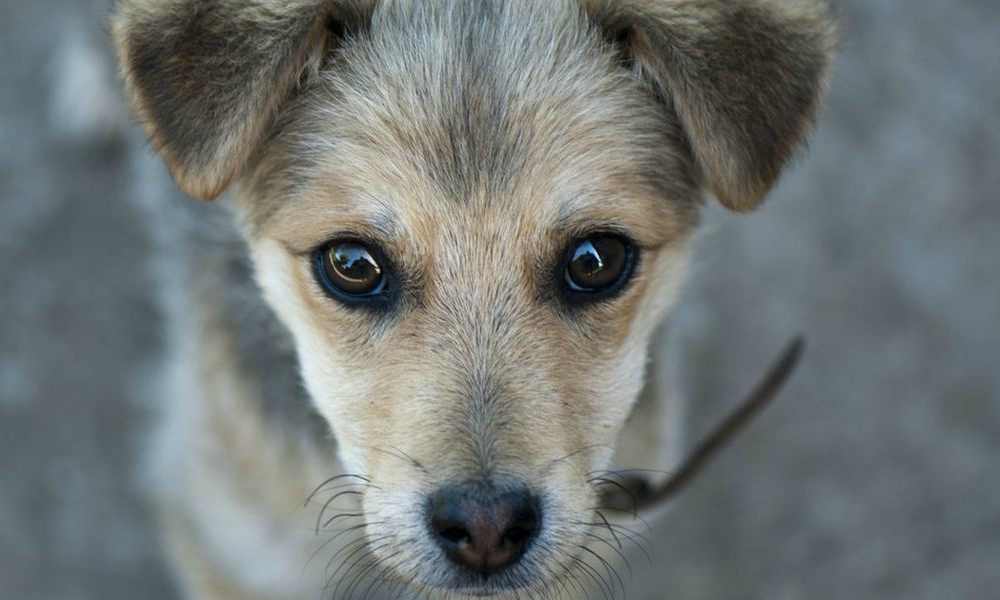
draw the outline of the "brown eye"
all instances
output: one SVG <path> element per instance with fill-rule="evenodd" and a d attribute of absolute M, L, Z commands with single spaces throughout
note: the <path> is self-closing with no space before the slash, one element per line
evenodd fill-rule
<path fill-rule="evenodd" d="M 570 291 L 590 293 L 613 292 L 624 284 L 630 271 L 633 253 L 631 244 L 623 238 L 613 235 L 595 235 L 576 242 L 571 246 L 565 271 L 565 281 Z"/>
<path fill-rule="evenodd" d="M 335 242 L 321 251 L 320 256 L 322 260 L 322 274 L 321 281 L 331 292 L 357 298 L 376 295 L 384 289 L 384 279 L 383 269 L 374 253 L 361 243 L 355 242 Z"/>

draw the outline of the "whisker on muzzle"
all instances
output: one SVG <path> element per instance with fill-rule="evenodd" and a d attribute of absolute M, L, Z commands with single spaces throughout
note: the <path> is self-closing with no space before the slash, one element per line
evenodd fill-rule
<path fill-rule="evenodd" d="M 591 444 L 579 448 L 567 454 L 554 459 L 550 461 L 539 470 L 539 475 L 543 476 L 548 474 L 556 465 L 586 451 L 600 448 L 604 448 L 613 451 L 613 447 L 605 444 Z M 594 473 L 589 474 L 593 475 Z"/>
<path fill-rule="evenodd" d="M 370 560 L 375 561 L 374 553 L 388 547 L 389 543 L 385 542 L 391 536 L 384 536 L 369 540 L 367 536 L 363 536 L 352 544 L 354 548 L 344 556 L 332 574 L 327 575 L 327 584 L 324 588 L 324 594 L 332 589 L 331 599 L 339 599 L 345 597 L 340 594 L 341 588 L 363 561 Z M 326 572 L 329 573 L 329 568 L 336 559 L 343 552 L 339 551 L 328 563 Z"/>
<path fill-rule="evenodd" d="M 323 491 L 326 487 L 333 483 L 347 479 L 353 479 L 359 482 L 345 485 L 362 485 L 371 486 L 371 479 L 362 475 L 345 473 L 333 476 L 325 480 L 321 483 L 308 495 L 303 504 L 304 507 L 310 503 L 316 495 Z"/>
<path fill-rule="evenodd" d="M 348 581 L 343 596 L 338 595 L 335 588 L 333 598 L 353 598 L 359 586 L 373 570 L 379 568 L 383 563 L 376 558 L 374 553 L 379 550 L 385 549 L 391 547 L 393 542 L 389 541 L 376 546 L 372 546 L 367 554 L 356 560 L 354 565 L 344 574 L 344 578 L 338 583 L 338 590 L 342 582 Z M 394 558 L 402 553 L 402 550 L 398 550 L 388 556 L 387 560 Z M 356 568 L 359 568 L 358 572 L 348 580 L 348 574 Z M 366 560 L 370 562 L 366 564 L 362 563 Z"/>
<path fill-rule="evenodd" d="M 614 589 L 610 582 L 596 569 L 581 558 L 576 556 L 570 556 L 570 560 L 574 562 L 579 568 L 579 570 L 593 582 L 607 600 L 613 600 L 615 595 Z"/>
<path fill-rule="evenodd" d="M 320 531 L 328 528 L 333 523 L 344 518 L 364 516 L 359 513 L 349 513 L 340 511 L 324 521 L 327 512 L 332 508 L 335 501 L 346 496 L 356 496 L 362 499 L 367 489 L 381 489 L 371 483 L 370 478 L 356 474 L 342 474 L 328 478 L 312 491 L 304 502 L 303 507 L 309 507 L 320 494 L 327 493 L 332 494 L 323 503 L 317 515 L 314 529 L 315 535 L 319 535 Z"/>
<path fill-rule="evenodd" d="M 606 544 L 612 545 L 610 540 L 602 538 L 595 532 L 607 530 L 612 533 L 614 538 L 623 542 L 623 547 L 620 551 L 625 552 L 625 543 L 635 547 L 645 558 L 652 567 L 655 564 L 652 558 L 651 550 L 653 545 L 652 539 L 641 533 L 620 524 L 602 521 L 587 522 L 583 521 L 576 521 L 571 524 L 591 527 L 590 535 L 604 540 Z"/>
<path fill-rule="evenodd" d="M 415 468 L 425 474 L 429 476 L 429 472 L 421 462 L 396 446 L 392 446 L 388 449 L 375 446 L 363 446 L 367 449 L 396 458 Z"/>
<path fill-rule="evenodd" d="M 634 572 L 632 568 L 631 563 L 623 552 L 624 548 L 622 547 L 617 547 L 609 542 L 608 540 L 591 532 L 584 534 L 611 549 L 622 561 L 628 570 L 630 580 L 634 579 Z M 617 535 L 609 528 L 613 536 L 617 539 Z"/>
<path fill-rule="evenodd" d="M 622 592 L 623 596 L 627 595 L 627 589 L 618 571 L 611 563 L 594 551 L 586 546 L 580 545 L 580 549 L 597 559 L 605 568 L 608 573 L 609 577 L 613 577 L 618 584 Z M 614 595 L 612 590 L 612 592 L 612 598 Z"/>

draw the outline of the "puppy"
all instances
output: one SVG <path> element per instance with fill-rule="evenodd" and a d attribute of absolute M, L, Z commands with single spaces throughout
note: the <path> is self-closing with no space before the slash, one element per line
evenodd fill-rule
<path fill-rule="evenodd" d="M 603 574 L 617 526 L 600 512 L 599 488 L 619 440 L 647 453 L 631 458 L 654 464 L 676 439 L 648 431 L 655 418 L 627 419 L 639 400 L 652 333 L 676 299 L 705 189 L 734 212 L 757 208 L 806 133 L 815 115 L 830 63 L 834 35 L 822 4 L 798 0 L 126 0 L 116 10 L 112 27 L 127 88 L 146 133 L 184 193 L 206 201 L 232 191 L 212 208 L 157 209 L 153 226 L 171 248 L 162 262 L 173 348 L 157 451 L 157 494 L 170 552 L 189 596 L 200 598 L 288 598 L 433 596 L 585 597 L 587 587 L 611 587 Z"/>

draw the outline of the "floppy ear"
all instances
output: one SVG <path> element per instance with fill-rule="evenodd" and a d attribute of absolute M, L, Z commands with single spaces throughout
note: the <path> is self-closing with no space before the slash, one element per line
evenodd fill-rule
<path fill-rule="evenodd" d="M 314 0 L 122 0 L 112 20 L 112 31 L 127 89 L 150 138 L 166 162 L 179 186 L 189 195 L 208 200 L 220 195 L 239 173 L 263 139 L 280 106 L 291 96 L 305 67 L 322 59 L 332 25 L 354 8 L 339 5 L 355 3 Z"/>
<path fill-rule="evenodd" d="M 590 17 L 611 38 L 622 45 L 629 63 L 652 81 L 656 89 L 674 108 L 687 134 L 695 156 L 712 191 L 728 209 L 747 212 L 760 204 L 811 125 L 825 86 L 835 44 L 835 33 L 824 4 L 817 0 L 583 0 Z"/>

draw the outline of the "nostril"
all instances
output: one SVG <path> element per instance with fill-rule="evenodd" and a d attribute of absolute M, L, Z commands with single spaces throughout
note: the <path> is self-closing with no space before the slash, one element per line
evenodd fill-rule
<path fill-rule="evenodd" d="M 533 536 L 535 532 L 535 528 L 529 528 L 520 526 L 516 526 L 507 530 L 504 535 L 504 540 L 510 543 L 517 544 L 523 543 Z"/>
<path fill-rule="evenodd" d="M 539 528 L 540 518 L 539 505 L 537 499 L 529 495 L 519 495 L 513 499 L 511 512 L 505 533 L 505 537 L 522 541 L 534 535 Z"/>
<path fill-rule="evenodd" d="M 464 542 L 471 542 L 471 536 L 468 531 L 460 527 L 445 527 L 442 529 L 438 529 L 438 533 L 447 541 L 457 544 Z"/>

